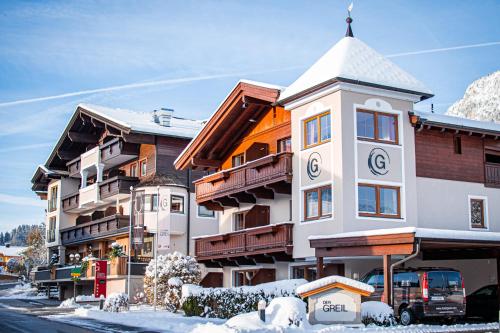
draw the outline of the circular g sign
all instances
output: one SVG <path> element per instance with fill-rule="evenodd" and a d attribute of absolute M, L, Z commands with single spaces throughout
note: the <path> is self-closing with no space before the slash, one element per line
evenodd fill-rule
<path fill-rule="evenodd" d="M 388 153 L 384 149 L 380 148 L 374 148 L 370 153 L 368 159 L 368 166 L 370 170 L 374 175 L 379 176 L 386 175 L 389 171 L 390 159 Z"/>
<path fill-rule="evenodd" d="M 309 157 L 307 164 L 307 171 L 308 177 L 312 180 L 318 177 L 321 173 L 321 165 L 322 161 L 321 156 L 318 152 L 313 152 Z"/>

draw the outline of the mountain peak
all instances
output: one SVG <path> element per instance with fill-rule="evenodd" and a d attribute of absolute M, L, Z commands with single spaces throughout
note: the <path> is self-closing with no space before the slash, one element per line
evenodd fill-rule
<path fill-rule="evenodd" d="M 462 99 L 459 100 L 449 107 L 446 113 L 448 115 L 452 115 L 475 120 L 500 122 L 500 71 L 496 71 L 473 82 L 468 86 Z"/>

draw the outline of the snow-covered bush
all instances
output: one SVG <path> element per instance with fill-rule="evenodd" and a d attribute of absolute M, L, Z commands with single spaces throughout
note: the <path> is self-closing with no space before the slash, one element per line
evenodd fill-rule
<path fill-rule="evenodd" d="M 370 301 L 361 303 L 361 310 L 362 322 L 366 325 L 374 324 L 378 326 L 392 326 L 396 324 L 395 316 L 394 315 L 394 310 L 390 306 L 385 303 L 376 301 Z"/>
<path fill-rule="evenodd" d="M 112 293 L 111 295 L 107 297 L 104 303 L 103 309 L 106 311 L 111 312 L 118 312 L 126 310 L 128 310 L 129 306 L 129 298 L 127 294 L 123 293 Z"/>
<path fill-rule="evenodd" d="M 194 258 L 190 256 L 186 256 L 181 253 L 176 251 L 176 252 L 158 256 L 157 287 L 157 304 L 166 308 L 170 311 L 176 311 L 180 306 L 181 288 L 183 284 L 199 284 L 201 277 L 200 267 Z M 144 289 L 147 301 L 150 304 L 154 303 L 155 260 L 154 259 L 147 265 L 144 282 Z"/>
<path fill-rule="evenodd" d="M 74 298 L 73 297 L 65 300 L 59 305 L 59 308 L 74 308 L 78 307 L 77 303 L 76 303 Z"/>
<path fill-rule="evenodd" d="M 184 285 L 182 291 L 182 308 L 187 316 L 199 316 L 213 318 L 230 318 L 239 314 L 251 312 L 257 310 L 257 305 L 260 300 L 265 300 L 268 305 L 274 298 L 281 297 L 298 297 L 295 292 L 296 287 L 307 282 L 305 279 L 296 279 L 294 280 L 285 280 L 261 284 L 256 286 L 252 286 L 235 288 L 203 288 L 195 286 Z M 300 303 L 304 301 L 299 299 Z"/>
<path fill-rule="evenodd" d="M 123 246 L 117 243 L 118 242 L 113 242 L 111 245 L 111 251 L 109 254 L 109 258 L 112 260 L 118 257 L 124 256 L 125 254 L 123 251 Z"/>

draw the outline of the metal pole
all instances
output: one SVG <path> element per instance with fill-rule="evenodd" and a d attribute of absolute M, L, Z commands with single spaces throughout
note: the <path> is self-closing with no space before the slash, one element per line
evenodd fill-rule
<path fill-rule="evenodd" d="M 154 291 L 154 311 L 156 311 L 157 301 L 157 278 L 158 272 L 157 274 L 158 260 L 158 251 L 159 229 L 159 207 L 160 199 L 159 194 L 160 186 L 157 186 L 157 197 L 156 218 L 156 234 L 155 251 L 154 255 L 155 259 L 155 270 Z"/>
<path fill-rule="evenodd" d="M 130 291 L 131 269 L 131 261 L 132 239 L 132 214 L 135 214 L 133 204 L 133 188 L 131 185 L 130 190 L 130 202 L 129 223 L 129 241 L 128 258 L 128 262 L 127 283 L 127 293 L 129 297 L 130 300 L 131 298 Z"/>

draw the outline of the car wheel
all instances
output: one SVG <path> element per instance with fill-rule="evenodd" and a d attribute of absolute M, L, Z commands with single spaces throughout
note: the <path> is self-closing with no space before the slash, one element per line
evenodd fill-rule
<path fill-rule="evenodd" d="M 400 324 L 406 326 L 410 325 L 415 322 L 415 318 L 413 313 L 410 309 L 406 308 L 405 308 L 401 310 L 400 315 Z"/>

